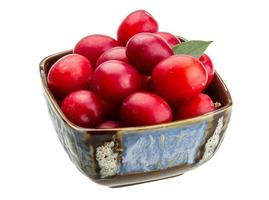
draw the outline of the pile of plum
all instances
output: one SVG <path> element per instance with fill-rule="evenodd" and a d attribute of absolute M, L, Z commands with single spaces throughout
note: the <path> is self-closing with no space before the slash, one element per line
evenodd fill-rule
<path fill-rule="evenodd" d="M 67 55 L 58 60 L 50 69 L 47 78 L 49 88 L 58 102 L 64 115 L 73 123 L 78 126 L 88 128 L 110 128 L 129 127 L 151 125 L 170 122 L 174 120 L 180 120 L 201 115 L 217 109 L 209 96 L 202 93 L 214 78 L 214 68 L 211 60 L 204 52 L 199 58 L 187 53 L 176 54 L 174 50 L 184 44 L 179 38 L 168 32 L 158 32 L 158 23 L 149 13 L 143 10 L 131 12 L 121 23 L 117 32 L 117 40 L 105 35 L 97 34 L 87 36 L 81 39 L 75 46 L 72 54 Z"/>

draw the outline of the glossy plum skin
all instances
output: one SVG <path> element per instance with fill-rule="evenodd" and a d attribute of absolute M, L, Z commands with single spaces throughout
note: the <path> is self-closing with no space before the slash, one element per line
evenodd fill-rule
<path fill-rule="evenodd" d="M 171 48 L 175 46 L 176 45 L 181 44 L 181 41 L 178 39 L 180 38 L 178 38 L 172 34 L 167 32 L 157 32 L 156 34 L 163 38 L 170 46 Z"/>
<path fill-rule="evenodd" d="M 81 90 L 72 93 L 67 96 L 63 101 L 61 105 L 61 108 L 66 117 L 77 126 L 88 128 L 93 128 L 103 120 L 103 113 L 101 104 L 99 98 L 92 92 L 85 90 Z"/>
<path fill-rule="evenodd" d="M 207 71 L 208 75 L 208 80 L 206 86 L 207 87 L 212 81 L 214 77 L 215 71 L 212 60 L 211 60 L 209 56 L 205 54 L 203 54 L 199 59 L 202 63 Z"/>
<path fill-rule="evenodd" d="M 112 60 L 103 63 L 100 65 L 98 67 L 95 71 L 92 78 L 92 87 L 96 94 L 105 100 L 112 103 L 117 104 L 121 102 L 126 96 L 139 90 L 141 86 L 141 80 L 140 75 L 137 70 L 127 63 L 120 61 Z"/>
<path fill-rule="evenodd" d="M 53 64 L 49 71 L 47 78 L 48 84 L 48 86 L 56 98 L 61 98 L 65 96 L 74 91 L 79 90 L 88 89 L 91 80 L 92 72 L 92 67 L 89 61 L 84 57 L 80 55 L 76 54 L 71 54 L 63 57 Z"/>
<path fill-rule="evenodd" d="M 105 121 L 100 124 L 97 126 L 96 127 L 96 128 L 101 129 L 105 129 L 118 128 L 122 127 L 122 125 L 119 121 L 109 120 L 107 121 Z"/>
<path fill-rule="evenodd" d="M 160 97 L 152 93 L 144 92 L 138 92 L 132 94 L 125 99 L 122 104 L 120 112 L 121 116 L 121 120 L 125 126 L 136 126 L 151 125 L 169 122 L 172 121 L 172 113 L 171 109 L 167 103 Z"/>
<path fill-rule="evenodd" d="M 154 86 L 158 94 L 168 101 L 168 102 L 173 104 L 180 101 L 187 99 L 199 94 L 205 87 L 207 80 L 207 72 L 201 62 L 197 59 L 191 56 L 187 55 L 175 55 L 166 59 L 161 62 L 154 68 L 152 76 Z"/>
<path fill-rule="evenodd" d="M 173 55 L 173 52 L 167 42 L 166 42 L 160 37 L 154 34 L 150 33 L 139 33 L 131 38 L 128 42 L 126 48 L 126 53 L 128 60 L 129 63 L 136 68 L 142 73 L 147 74 L 151 74 L 151 73 L 153 69 L 160 61 Z"/>
<path fill-rule="evenodd" d="M 97 60 L 102 53 L 107 50 L 111 48 L 115 47 L 119 45 L 117 41 L 114 39 L 108 36 L 99 34 L 94 34 L 96 35 L 90 35 L 83 38 L 75 45 L 74 52 L 75 53 L 85 56 L 90 62 L 94 68 Z"/>
<path fill-rule="evenodd" d="M 153 33 L 158 31 L 158 24 L 156 20 L 147 12 L 144 10 L 138 10 L 131 13 L 123 20 L 118 29 L 117 34 L 117 38 L 121 45 L 125 46 L 128 40 L 133 36 L 138 33 L 145 32 L 151 32 Z"/>
<path fill-rule="evenodd" d="M 124 47 L 115 47 L 107 50 L 102 54 L 101 54 L 96 63 L 96 67 L 97 67 L 102 63 L 106 61 L 113 60 L 117 60 L 125 62 L 128 62 L 128 60 L 126 56 L 126 48 Z"/>
<path fill-rule="evenodd" d="M 188 100 L 182 102 L 178 105 L 175 117 L 178 120 L 180 120 L 194 117 L 199 116 L 204 114 L 215 110 L 215 107 L 213 102 L 209 96 L 205 94 L 201 93 L 196 96 Z"/>

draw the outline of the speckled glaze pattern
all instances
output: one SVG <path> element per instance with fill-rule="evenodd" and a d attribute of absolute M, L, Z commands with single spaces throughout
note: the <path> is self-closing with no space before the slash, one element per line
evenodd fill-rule
<path fill-rule="evenodd" d="M 180 165 L 193 164 L 195 161 L 196 155 L 201 146 L 204 144 L 208 125 L 208 121 L 203 121 L 199 123 L 183 127 L 170 127 L 154 130 L 148 130 L 141 133 L 141 134 L 134 132 L 125 133 L 122 138 L 122 145 L 124 146 L 124 150 L 122 154 L 122 164 L 120 170 L 120 174 L 137 173 L 142 172 L 146 172 L 165 169 Z"/>
<path fill-rule="evenodd" d="M 94 164 L 93 147 L 87 144 L 87 139 L 88 141 L 89 136 L 83 132 L 75 130 L 68 126 L 57 113 L 53 110 L 51 105 L 50 104 L 47 99 L 48 108 L 49 112 L 51 118 L 58 137 L 62 145 L 69 156 L 70 160 L 77 166 L 80 171 L 89 176 L 92 176 L 96 174 L 94 168 Z"/>
<path fill-rule="evenodd" d="M 71 52 L 67 51 L 44 58 L 40 65 L 40 71 L 44 92 L 50 115 L 59 139 L 70 159 L 77 167 L 84 174 L 97 183 L 113 187 L 128 185 L 171 177 L 182 174 L 189 170 L 199 166 L 210 159 L 215 153 L 221 143 L 230 118 L 232 102 L 228 91 L 218 74 L 215 77 L 212 84 L 206 92 L 210 94 L 214 100 L 221 103 L 222 107 L 216 111 L 205 115 L 187 120 L 152 126 L 131 128 L 99 130 L 95 129 L 86 129 L 78 127 L 73 124 L 66 119 L 49 90 L 47 86 L 46 77 L 48 71 L 51 65 L 62 56 Z"/>

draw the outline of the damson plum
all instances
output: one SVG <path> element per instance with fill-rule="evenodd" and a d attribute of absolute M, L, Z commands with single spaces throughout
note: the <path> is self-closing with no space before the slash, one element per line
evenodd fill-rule
<path fill-rule="evenodd" d="M 204 54 L 198 59 L 201 61 L 208 73 L 208 80 L 206 86 L 207 87 L 212 81 L 214 77 L 215 71 L 213 64 L 209 56 L 205 54 Z"/>
<path fill-rule="evenodd" d="M 151 74 L 151 73 L 153 69 L 160 61 L 173 55 L 173 52 L 168 43 L 164 41 L 161 37 L 151 33 L 139 33 L 132 37 L 128 42 L 126 48 L 126 53 L 128 60 L 129 63 L 135 67 L 142 73 L 147 74 Z"/>
<path fill-rule="evenodd" d="M 198 95 L 194 97 L 189 100 L 186 100 L 182 102 L 178 105 L 175 118 L 178 120 L 185 119 L 198 116 L 215 110 L 216 109 L 213 102 L 209 96 L 201 93 L 201 94 Z"/>
<path fill-rule="evenodd" d="M 158 31 L 158 24 L 157 22 L 147 11 L 143 10 L 138 10 L 131 13 L 123 20 L 118 29 L 117 34 L 117 38 L 121 45 L 125 46 L 128 40 L 134 35 L 138 33 L 145 32 L 151 32 L 153 33 Z"/>
<path fill-rule="evenodd" d="M 118 46 L 118 42 L 114 39 L 108 36 L 99 34 L 94 34 L 96 35 L 90 35 L 83 38 L 75 45 L 74 52 L 75 53 L 85 56 L 91 63 L 94 68 L 95 66 L 96 62 L 100 55 L 105 51 L 111 48 Z"/>
<path fill-rule="evenodd" d="M 141 88 L 141 80 L 140 75 L 137 70 L 127 63 L 121 61 L 111 60 L 112 61 L 107 61 L 98 66 L 93 75 L 92 82 L 92 87 L 96 94 L 105 100 L 112 103 L 116 104 L 120 103 L 128 95 L 137 91 Z"/>
<path fill-rule="evenodd" d="M 156 35 L 158 35 L 164 39 L 170 46 L 171 47 L 172 47 L 181 43 L 181 41 L 179 40 L 180 39 L 170 33 L 166 32 L 157 32 Z"/>
<path fill-rule="evenodd" d="M 99 98 L 92 92 L 85 90 L 82 90 L 71 93 L 62 101 L 61 108 L 66 117 L 72 122 L 77 125 L 82 127 L 89 128 L 95 127 L 98 124 L 103 120 L 103 112 L 101 103 Z"/>
<path fill-rule="evenodd" d="M 168 101 L 169 103 L 173 103 L 190 98 L 194 96 L 199 94 L 205 87 L 207 82 L 207 72 L 202 63 L 197 59 L 191 56 L 187 55 L 175 55 L 166 59 L 161 62 L 154 68 L 152 76 L 154 86 L 158 94 Z"/>
<path fill-rule="evenodd" d="M 92 74 L 92 67 L 89 61 L 84 57 L 80 55 L 76 54 L 71 54 L 63 57 L 55 63 L 53 65 L 49 71 L 47 79 L 49 88 L 52 92 L 57 98 L 61 98 L 65 96 L 74 91 L 79 90 L 88 89 L 89 87 Z"/>
<path fill-rule="evenodd" d="M 171 109 L 167 103 L 160 97 L 152 93 L 144 92 L 136 92 L 138 93 L 134 93 L 129 96 L 124 100 L 120 110 L 121 116 L 121 120 L 124 124 L 126 126 L 138 126 L 158 124 L 172 121 L 172 113 Z"/>
<path fill-rule="evenodd" d="M 124 47 L 116 47 L 109 49 L 102 54 L 98 59 L 96 63 L 96 67 L 97 67 L 102 63 L 106 61 L 113 60 L 117 60 L 125 62 L 128 62 L 126 55 L 126 48 Z"/>

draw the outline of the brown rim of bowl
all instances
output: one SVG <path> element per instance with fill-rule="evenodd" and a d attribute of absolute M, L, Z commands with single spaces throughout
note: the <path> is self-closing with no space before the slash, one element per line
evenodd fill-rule
<path fill-rule="evenodd" d="M 215 74 L 222 84 L 224 88 L 227 100 L 227 104 L 212 112 L 207 113 L 203 115 L 183 120 L 176 121 L 154 125 L 145 126 L 131 127 L 127 127 L 108 129 L 104 129 L 86 128 L 80 127 L 74 124 L 70 121 L 65 116 L 61 110 L 54 97 L 50 91 L 47 85 L 47 79 L 45 71 L 46 66 L 48 61 L 54 59 L 55 61 L 55 57 L 61 57 L 68 54 L 72 53 L 72 50 L 68 50 L 57 53 L 56 53 L 46 57 L 41 61 L 39 66 L 40 74 L 42 82 L 42 86 L 44 90 L 46 95 L 49 99 L 51 103 L 52 107 L 53 110 L 58 113 L 58 114 L 69 126 L 78 131 L 89 132 L 93 131 L 96 132 L 101 132 L 108 131 L 106 132 L 117 131 L 129 131 L 148 130 L 152 129 L 165 127 L 170 126 L 184 125 L 189 123 L 192 122 L 200 121 L 214 115 L 222 112 L 225 110 L 231 109 L 233 103 L 232 100 L 230 93 L 225 84 L 217 72 L 215 72 Z"/>

